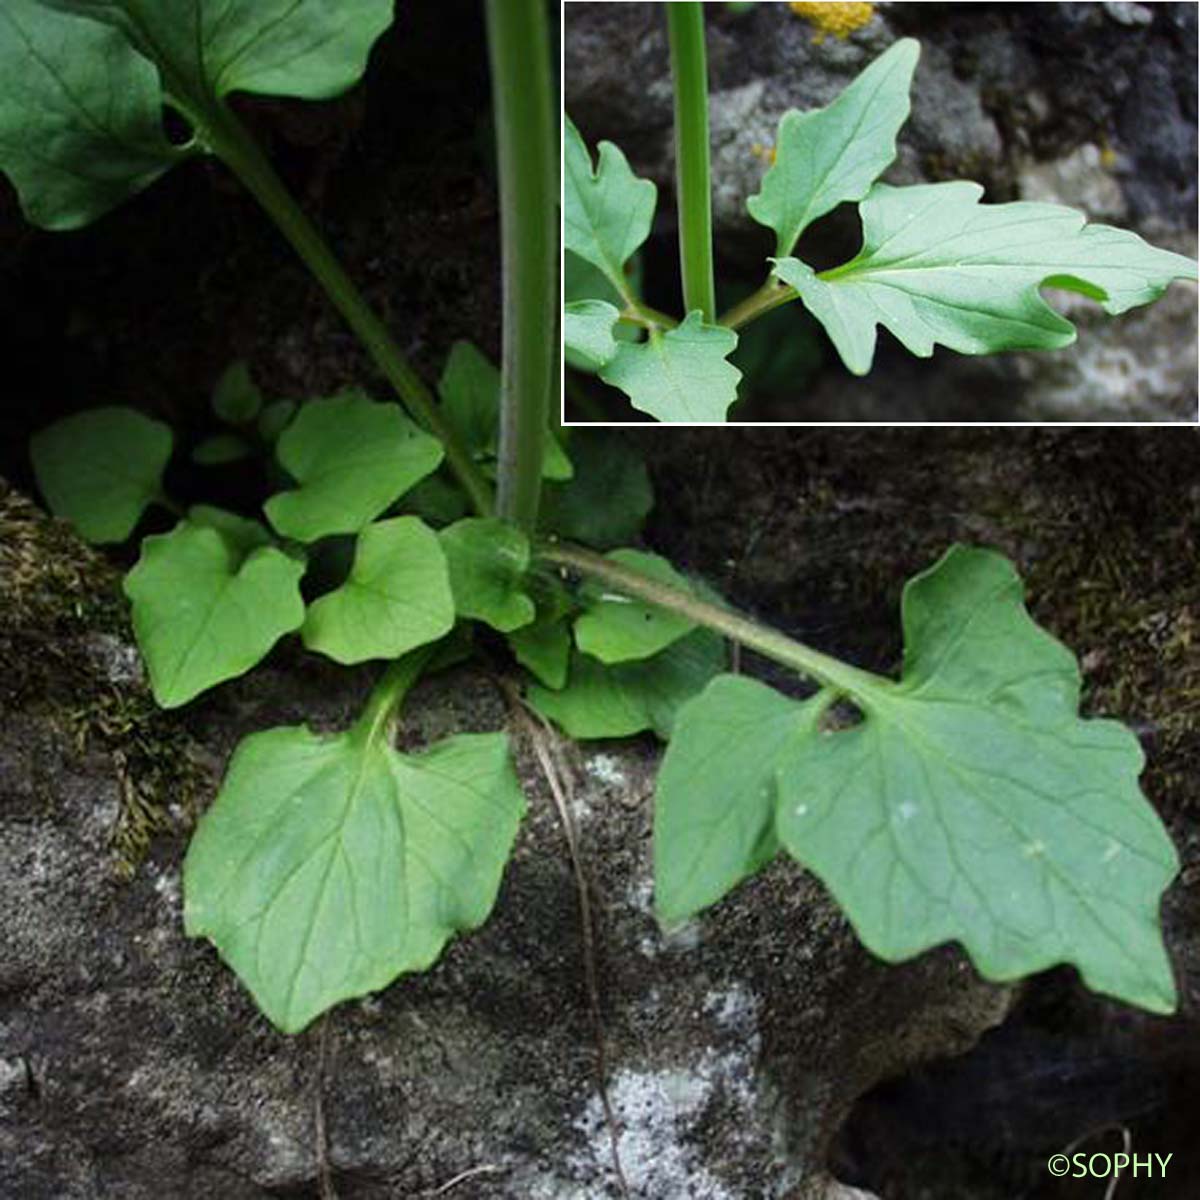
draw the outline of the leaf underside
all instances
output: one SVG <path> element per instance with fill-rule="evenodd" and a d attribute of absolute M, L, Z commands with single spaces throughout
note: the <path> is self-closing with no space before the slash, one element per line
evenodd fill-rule
<path fill-rule="evenodd" d="M 744 849 L 763 820 L 761 787 L 734 789 L 715 766 L 705 771 L 700 755 L 713 759 L 719 721 L 761 740 L 764 759 L 774 723 L 779 741 L 771 777 L 777 837 L 790 854 L 824 880 L 869 949 L 888 961 L 902 960 L 948 940 L 961 943 L 985 978 L 1007 981 L 1065 961 L 1076 966 L 1090 988 L 1157 1012 L 1172 1011 L 1176 994 L 1158 923 L 1160 896 L 1179 867 L 1175 850 L 1137 783 L 1144 758 L 1134 734 L 1116 722 L 1078 718 L 1079 672 L 1072 654 L 1031 620 L 1023 605 L 1021 584 L 1008 561 L 990 552 L 957 547 L 907 586 L 904 597 L 905 664 L 901 683 L 859 683 L 849 690 L 863 717 L 854 727 L 830 733 L 815 728 L 811 710 L 743 680 L 741 699 L 722 678 L 682 713 L 662 771 L 655 828 L 668 831 L 659 876 L 674 883 L 665 894 L 665 916 L 679 920 L 756 868 L 760 857 Z M 675 851 L 669 841 L 686 805 L 741 833 L 720 856 L 697 833 L 693 847 Z M 748 810 L 738 818 L 721 810 L 731 793 Z M 716 779 L 720 795 L 703 792 L 709 777 Z M 736 738 L 724 741 L 731 755 L 739 753 Z"/>
<path fill-rule="evenodd" d="M 818 275 L 796 258 L 780 258 L 774 274 L 796 289 L 805 305 L 825 327 L 848 369 L 860 376 L 869 370 L 880 323 L 914 354 L 929 358 L 936 343 L 970 355 L 1017 349 L 1053 349 L 1075 340 L 1074 326 L 1048 306 L 1038 289 L 1048 284 L 1082 293 L 1100 301 L 1106 312 L 1114 315 L 1157 299 L 1173 279 L 1195 279 L 1196 263 L 1186 257 L 1150 246 L 1134 233 L 1100 225 L 1086 225 L 1084 214 L 1062 206 L 1027 202 L 981 205 L 982 187 L 963 181 L 898 188 L 876 183 L 862 205 L 863 248 L 852 262 Z"/>
<path fill-rule="evenodd" d="M 297 726 L 251 735 L 237 749 L 216 802 L 201 821 L 184 861 L 185 927 L 190 936 L 208 936 L 278 1029 L 296 1033 L 333 1004 L 383 988 L 400 975 L 430 967 L 451 935 L 480 926 L 492 908 L 525 803 L 511 765 L 504 734 L 459 735 L 416 755 L 399 754 L 380 735 L 359 729 L 327 738 Z"/>

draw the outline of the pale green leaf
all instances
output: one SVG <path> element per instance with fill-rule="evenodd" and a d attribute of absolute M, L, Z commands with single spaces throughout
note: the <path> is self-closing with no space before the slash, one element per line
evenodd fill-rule
<path fill-rule="evenodd" d="M 146 508 L 162 495 L 162 475 L 172 451 L 173 437 L 168 425 L 125 407 L 101 407 L 64 418 L 33 435 L 29 448 L 38 485 L 53 514 L 70 521 L 83 539 L 96 543 L 121 542 L 130 536 Z"/>
<path fill-rule="evenodd" d="M 335 397 L 307 402 L 278 439 L 276 451 L 279 461 L 298 483 L 299 488 L 274 495 L 264 506 L 268 517 L 278 533 L 307 542 L 333 534 L 356 533 L 382 513 L 387 507 L 437 467 L 442 457 L 441 445 L 411 422 L 395 403 L 375 403 L 355 388 Z"/>
<path fill-rule="evenodd" d="M 806 226 L 844 202 L 861 200 L 877 178 L 896 156 L 896 135 L 910 113 L 909 89 L 919 54 L 919 42 L 903 38 L 876 59 L 828 106 L 806 112 L 790 111 L 781 118 L 775 150 L 775 163 L 763 178 L 761 191 L 747 200 L 748 212 L 758 222 L 777 232 L 777 256 L 789 255 Z"/>
<path fill-rule="evenodd" d="M 664 739 L 670 737 L 679 707 L 696 694 L 725 666 L 724 640 L 708 629 L 699 629 L 677 641 L 652 658 L 609 666 L 579 651 L 572 653 L 566 686 L 559 691 L 532 684 L 528 694 L 529 701 L 540 713 L 559 724 L 570 736 L 582 739 L 620 737 L 651 729 Z"/>
<path fill-rule="evenodd" d="M 1075 329 L 1043 300 L 1038 289 L 1044 285 L 1078 291 L 1098 301 L 1113 315 L 1157 299 L 1173 279 L 1196 279 L 1195 261 L 1148 245 L 1136 234 L 1102 225 L 1086 225 L 1083 214 L 1062 206 L 1027 202 L 981 205 L 982 188 L 972 182 L 953 182 L 897 188 L 878 183 L 862 205 L 863 248 L 852 262 L 818 275 L 797 259 L 780 258 L 774 272 L 793 288 L 826 329 L 849 370 L 865 375 L 872 362 L 879 323 L 916 355 L 929 358 L 936 343 L 969 355 L 1016 349 L 1053 349 L 1075 341 Z"/>
<path fill-rule="evenodd" d="M 809 735 L 824 705 L 817 699 L 798 704 L 759 682 L 741 676 L 719 675 L 681 710 L 657 779 L 654 818 L 656 911 L 664 924 L 674 925 L 713 903 L 776 856 L 779 846 L 775 828 L 777 793 L 775 776 L 782 757 L 797 740 Z"/>
<path fill-rule="evenodd" d="M 393 20 L 393 0 L 357 0 L 350 4 L 316 0 L 44 0 L 48 5 L 120 27 L 138 50 L 161 68 L 168 96 L 195 114 L 203 114 L 214 103 L 235 90 L 313 100 L 334 97 L 351 87 L 365 72 L 370 47 Z"/>
<path fill-rule="evenodd" d="M 535 603 L 525 590 L 531 552 L 528 538 L 515 526 L 495 518 L 465 518 L 441 531 L 439 537 L 447 561 L 455 608 L 460 616 L 482 620 L 503 633 L 528 624 L 535 619 Z"/>
<path fill-rule="evenodd" d="M 500 372 L 473 344 L 463 341 L 453 343 L 437 387 L 445 417 L 473 458 L 491 468 L 494 464 L 498 451 L 500 424 Z M 563 480 L 572 478 L 572 465 L 551 429 L 545 429 L 542 477 L 549 480 Z"/>
<path fill-rule="evenodd" d="M 546 530 L 598 549 L 607 549 L 635 539 L 653 505 L 653 492 L 644 460 L 639 450 L 620 433 L 608 430 L 574 429 L 571 445 L 571 454 L 575 467 L 575 476 L 569 484 L 547 486 L 543 491 L 541 523 Z"/>
<path fill-rule="evenodd" d="M 260 522 L 245 518 L 233 512 L 209 505 L 193 505 L 187 511 L 188 522 L 193 525 L 215 528 L 238 551 L 244 556 L 260 546 L 272 545 L 273 541 L 271 534 Z"/>
<path fill-rule="evenodd" d="M 575 641 L 581 651 L 607 664 L 650 658 L 695 628 L 694 622 L 673 612 L 606 589 L 600 584 L 588 581 L 581 589 L 579 597 L 583 610 L 574 622 Z M 672 567 L 668 561 L 658 556 L 630 549 L 617 549 L 604 557 L 684 593 L 693 592 L 690 583 Z"/>
<path fill-rule="evenodd" d="M 366 527 L 358 536 L 350 574 L 341 586 L 314 601 L 308 608 L 301 635 L 306 646 L 341 663 L 356 663 L 372 659 L 391 659 L 444 636 L 453 626 L 455 616 L 445 557 L 436 535 L 416 517 L 406 516 L 377 522 Z"/>
<path fill-rule="evenodd" d="M 396 752 L 377 727 L 359 728 L 333 736 L 320 736 L 303 727 L 276 728 L 247 738 L 238 746 L 217 800 L 198 825 L 184 864 L 185 928 L 190 936 L 208 936 L 277 1028 L 294 1034 L 335 1003 L 382 989 L 403 973 L 427 970 L 453 934 L 480 926 L 490 913 L 525 805 L 502 734 L 460 735 L 413 756 Z"/>
<path fill-rule="evenodd" d="M 614 358 L 600 371 L 600 378 L 626 393 L 634 407 L 664 422 L 724 422 L 728 408 L 735 402 L 741 373 L 725 359 L 737 346 L 737 334 L 730 328 L 705 324 L 699 311 L 694 311 L 677 329 L 651 331 L 646 342 L 620 345 Z"/>
<path fill-rule="evenodd" d="M 44 228 L 61 230 L 82 227 L 144 188 L 191 151 L 171 144 L 163 130 L 161 89 L 154 66 L 129 48 L 121 32 L 54 11 L 36 0 L 6 0 L 0 7 L 0 167 L 16 187 L 26 219 Z"/>
<path fill-rule="evenodd" d="M 139 560 L 125 578 L 124 589 L 132 604 L 133 627 L 146 664 L 155 698 L 165 708 L 180 706 L 210 687 L 244 673 L 264 657 L 281 636 L 300 628 L 305 612 L 298 584 L 305 566 L 274 547 L 259 547 L 243 557 L 243 549 L 212 526 L 196 526 L 185 520 L 168 534 L 144 538 Z"/>
<path fill-rule="evenodd" d="M 656 203 L 656 189 L 654 183 L 636 178 L 621 150 L 610 142 L 600 142 L 598 163 L 594 172 L 591 155 L 573 122 L 564 116 L 564 188 L 563 233 L 565 248 L 600 269 L 619 294 L 626 295 L 629 289 L 624 272 L 626 262 L 649 236 Z"/>
<path fill-rule="evenodd" d="M 614 328 L 620 315 L 616 307 L 602 300 L 584 300 L 568 303 L 564 306 L 563 321 L 563 343 L 567 364 L 573 367 L 594 373 L 611 361 L 617 352 L 617 343 L 614 337 Z"/>
<path fill-rule="evenodd" d="M 214 388 L 212 399 L 212 408 L 215 415 L 224 422 L 235 425 L 245 425 L 255 420 L 263 408 L 263 395 L 250 374 L 248 364 L 243 360 L 237 360 L 230 364 L 222 374 Z"/>

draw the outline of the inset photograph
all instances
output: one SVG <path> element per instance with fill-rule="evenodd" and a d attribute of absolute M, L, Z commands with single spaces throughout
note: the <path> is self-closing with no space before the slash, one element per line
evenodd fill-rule
<path fill-rule="evenodd" d="M 1196 6 L 1083 3 L 969 5 L 820 3 L 567 2 L 564 6 L 564 423 L 1191 423 L 1197 420 Z"/>

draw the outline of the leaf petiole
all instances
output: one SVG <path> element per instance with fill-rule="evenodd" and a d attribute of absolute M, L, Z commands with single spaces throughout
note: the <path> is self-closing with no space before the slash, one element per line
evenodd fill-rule
<path fill-rule="evenodd" d="M 750 323 L 774 309 L 799 297 L 795 288 L 781 283 L 773 274 L 759 289 L 735 305 L 719 318 L 718 324 L 736 330 Z"/>

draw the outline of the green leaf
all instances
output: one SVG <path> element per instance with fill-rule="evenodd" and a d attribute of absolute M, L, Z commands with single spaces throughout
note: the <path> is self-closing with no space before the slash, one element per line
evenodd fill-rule
<path fill-rule="evenodd" d="M 491 465 L 495 461 L 498 451 L 500 422 L 500 372 L 472 343 L 459 341 L 452 346 L 439 381 L 438 390 L 445 416 L 475 460 Z M 551 430 L 546 428 L 544 438 L 543 478 L 553 480 L 570 479 L 573 472 L 572 466 Z"/>
<path fill-rule="evenodd" d="M 154 66 L 132 51 L 118 31 L 56 12 L 36 0 L 6 0 L 0 7 L 0 167 L 15 185 L 27 220 L 46 229 L 63 230 L 82 227 L 144 188 L 192 150 L 171 145 L 163 129 L 160 84 Z"/>
<path fill-rule="evenodd" d="M 777 256 L 789 255 L 806 226 L 844 202 L 861 200 L 896 155 L 895 138 L 910 112 L 909 89 L 920 50 L 918 41 L 902 38 L 874 61 L 828 106 L 806 112 L 788 111 L 780 121 L 775 162 L 763 178 L 761 191 L 746 201 L 751 218 L 777 232 Z"/>
<path fill-rule="evenodd" d="M 594 373 L 611 361 L 617 353 L 617 343 L 614 337 L 614 327 L 618 321 L 619 313 L 616 307 L 602 300 L 584 300 L 565 304 L 563 318 L 563 344 L 567 363 L 574 368 Z"/>
<path fill-rule="evenodd" d="M 391 659 L 442 637 L 453 627 L 455 617 L 445 557 L 436 534 L 415 517 L 403 516 L 368 525 L 357 537 L 354 560 L 348 577 L 341 586 L 310 604 L 301 633 L 307 647 L 346 665 L 373 659 Z"/>
<path fill-rule="evenodd" d="M 301 727 L 276 728 L 247 738 L 237 748 L 217 800 L 201 820 L 184 865 L 185 929 L 190 936 L 208 936 L 278 1029 L 294 1034 L 335 1003 L 382 989 L 403 973 L 428 969 L 453 934 L 480 926 L 491 911 L 525 805 L 502 734 L 460 735 L 413 756 L 396 752 L 377 725 L 327 737 Z"/>
<path fill-rule="evenodd" d="M 465 494 L 440 471 L 425 478 L 407 492 L 400 503 L 400 508 L 404 511 L 418 516 L 436 526 L 448 525 L 466 515 L 470 506 Z"/>
<path fill-rule="evenodd" d="M 523 627 L 510 631 L 506 636 L 516 658 L 524 666 L 546 687 L 557 690 L 563 688 L 566 684 L 571 653 L 571 634 L 565 619 L 560 616 L 543 620 L 540 616 L 537 620 Z"/>
<path fill-rule="evenodd" d="M 546 530 L 598 549 L 607 549 L 635 539 L 653 505 L 653 492 L 644 460 L 639 450 L 620 434 L 606 430 L 575 429 L 570 446 L 576 474 L 569 484 L 547 486 L 543 492 L 541 523 Z"/>
<path fill-rule="evenodd" d="M 624 272 L 625 263 L 649 236 L 656 203 L 656 189 L 654 183 L 636 178 L 621 150 L 610 142 L 600 142 L 598 164 L 594 172 L 591 156 L 579 132 L 569 117 L 564 117 L 564 189 L 563 234 L 565 248 L 600 269 L 620 295 L 628 295 L 629 289 Z"/>
<path fill-rule="evenodd" d="M 725 359 L 737 346 L 737 335 L 732 329 L 705 324 L 699 311 L 694 311 L 677 329 L 651 332 L 646 342 L 620 345 L 614 358 L 600 372 L 601 379 L 626 393 L 634 407 L 666 422 L 724 422 L 728 408 L 735 402 L 741 373 Z"/>
<path fill-rule="evenodd" d="M 188 508 L 187 519 L 190 525 L 215 528 L 243 557 L 258 547 L 274 544 L 270 532 L 261 523 L 217 507 L 205 505 L 195 505 Z"/>
<path fill-rule="evenodd" d="M 607 664 L 651 657 L 694 629 L 695 623 L 677 614 L 607 590 L 601 585 L 588 581 L 579 593 L 583 611 L 574 622 L 575 641 L 581 651 Z M 668 561 L 656 555 L 628 549 L 617 549 L 604 557 L 685 593 L 693 592 L 689 581 L 675 570 Z"/>
<path fill-rule="evenodd" d="M 774 769 L 777 833 L 785 849 L 826 883 L 870 951 L 889 961 L 903 960 L 949 940 L 960 942 L 985 978 L 1008 981 L 1062 962 L 1074 963 L 1091 989 L 1163 1013 L 1174 1008 L 1174 984 L 1157 922 L 1160 896 L 1179 868 L 1175 850 L 1137 783 L 1144 759 L 1135 736 L 1120 723 L 1078 717 L 1080 675 L 1073 654 L 1029 618 L 1012 564 L 993 552 L 956 547 L 906 586 L 903 602 L 904 668 L 900 684 L 849 670 L 833 683 L 861 710 L 860 723 L 838 731 L 817 729 L 812 706 L 780 700 L 774 707 L 780 738 Z M 767 703 L 757 692 L 731 696 L 725 684 L 724 716 L 707 700 L 685 709 L 663 771 L 671 787 L 672 833 L 678 834 L 680 789 L 690 781 L 689 803 L 705 814 L 733 801 L 728 787 L 703 790 L 716 773 L 701 757 L 737 753 L 753 719 L 767 725 Z M 713 898 L 750 860 L 740 851 L 721 858 L 660 843 L 655 848 L 671 862 L 717 863 L 712 881 L 686 881 L 666 897 L 667 913 L 686 911 L 700 898 Z M 743 830 L 762 818 L 757 794 L 744 797 Z M 718 723 L 723 720 L 734 732 L 718 745 Z M 783 704 L 795 714 L 790 733 Z"/>
<path fill-rule="evenodd" d="M 266 405 L 260 414 L 257 423 L 258 433 L 267 444 L 274 444 L 294 417 L 298 406 L 294 400 L 282 399 Z"/>
<path fill-rule="evenodd" d="M 243 549 L 212 526 L 196 526 L 184 520 L 169 534 L 144 538 L 139 560 L 125 578 L 124 589 L 131 602 L 134 630 L 146 662 L 155 699 L 164 709 L 180 706 L 208 688 L 244 673 L 262 659 L 282 636 L 301 627 L 305 612 L 298 585 L 305 565 L 273 547 L 259 547 L 243 557 Z"/>
<path fill-rule="evenodd" d="M 196 464 L 207 466 L 219 466 L 242 460 L 250 455 L 251 447 L 237 434 L 218 434 L 202 439 L 193 449 L 191 457 Z"/>
<path fill-rule="evenodd" d="M 652 729 L 663 739 L 670 737 L 678 708 L 698 692 L 725 666 L 724 640 L 708 629 L 698 629 L 651 658 L 609 667 L 578 651 L 571 656 L 567 685 L 559 691 L 536 685 L 529 687 L 528 700 L 538 711 L 561 726 L 569 736 L 582 739 L 621 737 Z"/>
<path fill-rule="evenodd" d="M 664 925 L 675 925 L 713 903 L 771 860 L 780 848 L 775 829 L 777 794 L 775 776 L 782 757 L 799 740 L 811 734 L 825 703 L 817 698 L 798 704 L 763 684 L 741 676 L 719 675 L 681 710 L 657 779 L 654 819 L 656 911 Z"/>
<path fill-rule="evenodd" d="M 169 99 L 194 113 L 203 113 L 231 92 L 240 91 L 316 100 L 340 95 L 364 74 L 371 46 L 393 19 L 393 0 L 355 0 L 355 4 L 299 3 L 295 0 L 43 0 L 51 6 L 114 25 L 124 31 L 133 46 L 161 68 Z"/>
<path fill-rule="evenodd" d="M 258 418 L 263 406 L 263 396 L 250 374 L 248 364 L 243 360 L 237 360 L 229 365 L 218 380 L 212 395 L 212 410 L 220 420 L 233 425 L 245 425 Z"/>
<path fill-rule="evenodd" d="M 481 620 L 503 633 L 528 624 L 535 619 L 535 603 L 523 589 L 530 562 L 530 545 L 525 535 L 513 525 L 495 518 L 465 518 L 441 531 L 439 537 L 449 568 L 450 585 L 454 599 L 454 607 L 461 616 Z"/>
<path fill-rule="evenodd" d="M 818 275 L 797 259 L 780 258 L 774 272 L 797 291 L 807 307 L 822 322 L 850 372 L 865 374 L 873 361 L 877 324 L 882 324 L 916 356 L 931 357 L 935 343 L 969 355 L 1016 349 L 1052 349 L 1068 345 L 1076 339 L 1074 327 L 1043 300 L 1038 289 L 1047 285 L 1080 292 L 1100 301 L 1106 311 L 1114 315 L 1157 299 L 1173 279 L 1195 279 L 1196 263 L 1180 255 L 1151 247 L 1135 234 L 1102 225 L 1086 225 L 1084 215 L 1072 209 L 1041 203 L 978 204 L 984 189 L 971 182 L 954 182 L 899 188 L 877 183 L 861 207 L 864 247 L 850 263 Z"/>
<path fill-rule="evenodd" d="M 394 403 L 374 403 L 356 388 L 335 397 L 307 402 L 277 441 L 278 460 L 300 485 L 298 489 L 280 493 L 268 500 L 264 508 L 274 528 L 282 535 L 309 542 L 332 534 L 357 532 L 381 514 L 389 505 L 437 467 L 442 457 L 441 445 L 411 422 Z"/>
<path fill-rule="evenodd" d="M 169 427 L 134 410 L 122 407 L 101 407 L 64 418 L 33 435 L 29 448 L 38 485 L 53 514 L 71 522 L 83 539 L 96 543 L 121 542 L 130 536 L 146 508 L 161 497 L 163 473 L 172 451 L 173 437 Z"/>

